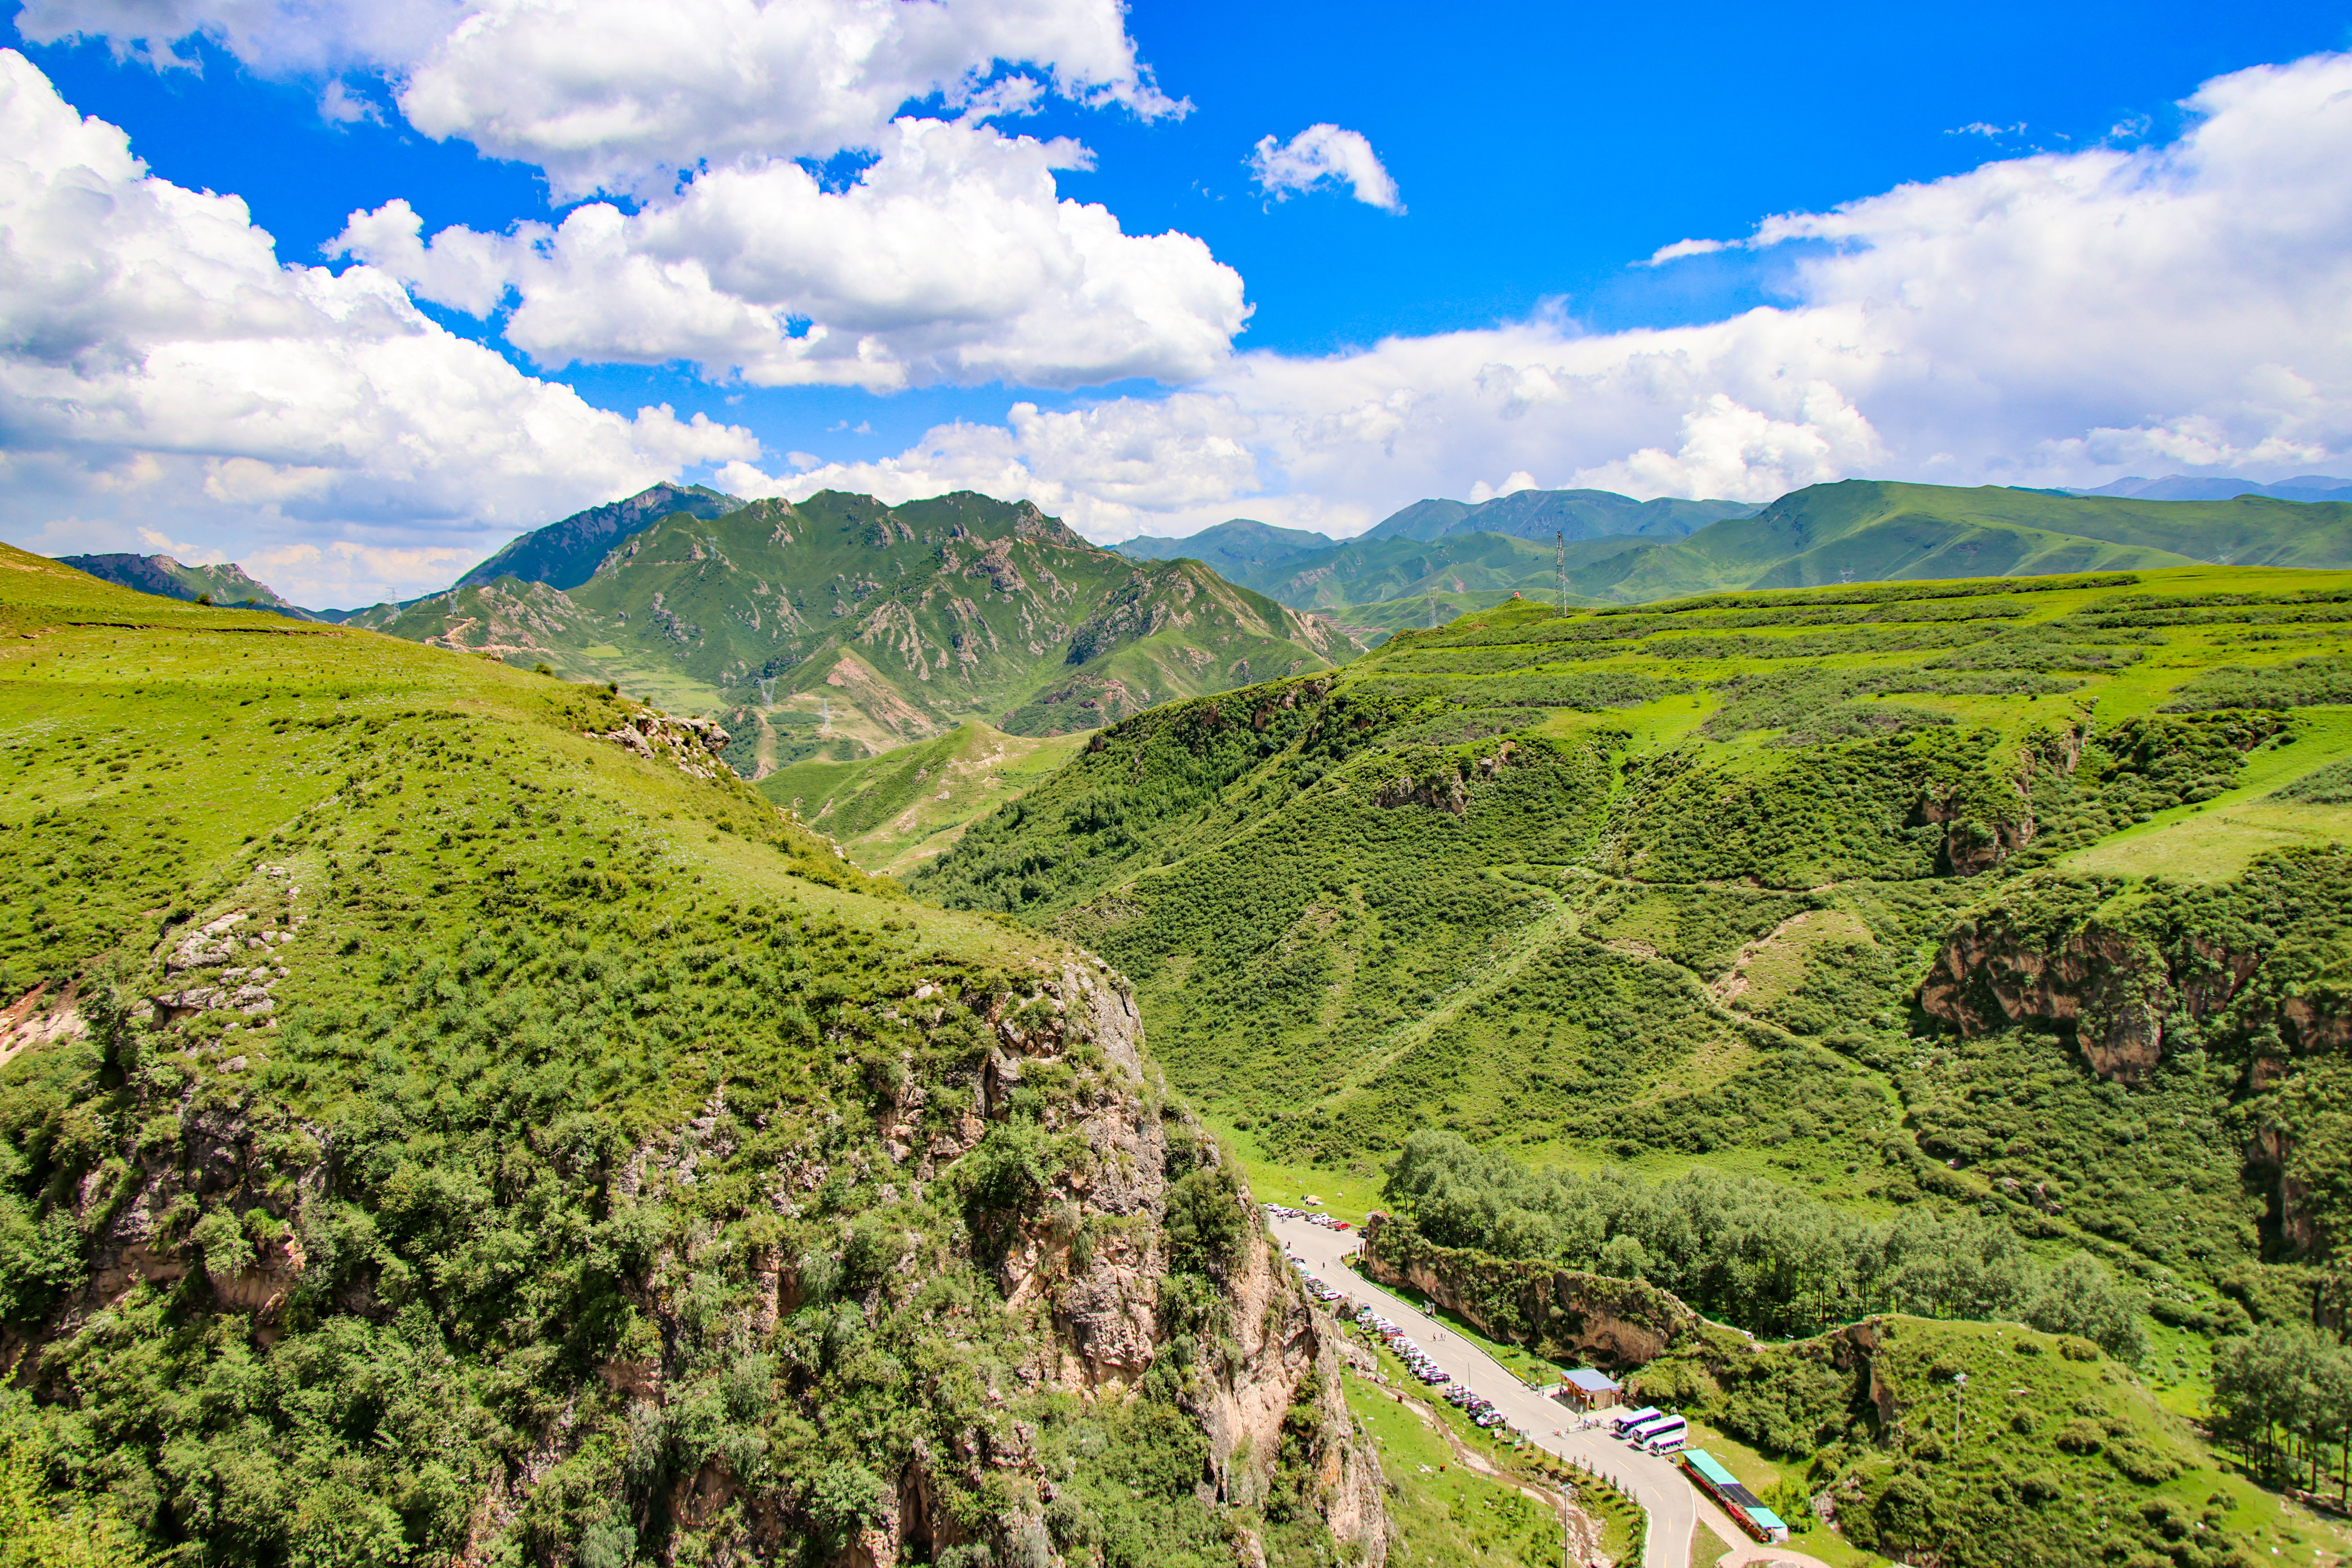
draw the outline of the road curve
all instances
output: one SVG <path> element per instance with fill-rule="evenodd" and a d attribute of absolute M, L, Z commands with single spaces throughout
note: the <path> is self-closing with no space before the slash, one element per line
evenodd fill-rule
<path fill-rule="evenodd" d="M 1267 1215 L 1268 1227 L 1279 1242 L 1314 1275 L 1358 1304 L 1368 1304 L 1416 1342 L 1446 1374 L 1492 1403 L 1510 1425 L 1555 1455 L 1585 1464 L 1613 1481 L 1649 1511 L 1649 1529 L 1643 1568 L 1688 1568 L 1695 1525 L 1701 1520 L 1736 1549 L 1754 1543 L 1714 1502 L 1696 1490 L 1672 1460 L 1634 1451 L 1600 1428 L 1580 1429 L 1575 1411 L 1536 1392 L 1476 1347 L 1402 1299 L 1349 1269 L 1347 1260 L 1359 1247 L 1358 1233 L 1331 1231 L 1307 1222 Z M 1779 1562 L 1811 1562 L 1783 1546 L 1759 1554 Z"/>

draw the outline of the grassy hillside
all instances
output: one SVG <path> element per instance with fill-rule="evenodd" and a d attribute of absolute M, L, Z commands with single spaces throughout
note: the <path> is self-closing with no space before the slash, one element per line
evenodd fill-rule
<path fill-rule="evenodd" d="M 1339 1394 L 1336 1365 L 1219 1151 L 1147 1075 L 1122 984 L 1083 952 L 1003 922 L 917 905 L 866 877 L 715 762 L 706 731 L 587 687 L 368 633 L 141 596 L 16 551 L 0 550 L 0 1334 L 13 1374 L 0 1408 L 0 1497 L 46 1523 L 10 1546 L 39 1563 L 132 1562 L 135 1548 L 191 1564 L 950 1560 L 1224 1563 L 1245 1536 L 1274 1563 L 1328 1562 L 1382 1528 L 1376 1471 Z"/>
<path fill-rule="evenodd" d="M 1369 646 L 1400 626 L 1425 627 L 1520 595 L 1541 603 L 1557 602 L 1553 525 L 1565 528 L 1570 605 L 1643 603 L 1704 593 L 1888 581 L 2155 570 L 2203 563 L 2352 569 L 2352 508 L 2340 503 L 2308 505 L 2253 496 L 2210 501 L 2153 500 L 1987 487 L 1974 489 L 1848 480 L 1794 491 L 1764 508 L 1713 502 L 1635 502 L 1597 492 L 1522 492 L 1482 504 L 1420 501 L 1362 537 L 1321 549 L 1263 525 L 1227 524 L 1197 537 L 1201 549 L 1226 576 L 1297 609 L 1324 612 Z"/>
<path fill-rule="evenodd" d="M 357 623 L 400 637 L 617 685 L 673 709 L 721 716 L 737 733 L 730 759 L 746 773 L 806 758 L 871 754 L 979 720 L 1012 733 L 1036 736 L 1079 732 L 1169 699 L 1324 668 L 1355 651 L 1344 636 L 1185 561 L 1139 563 L 1090 544 L 1031 505 L 1001 503 L 966 492 L 891 509 L 866 497 L 824 492 L 799 504 L 764 500 L 711 520 L 677 512 L 628 532 L 587 581 L 567 592 L 504 578 L 363 615 Z"/>
<path fill-rule="evenodd" d="M 2219 501 L 2155 501 L 2107 497 L 2073 497 L 2001 487 L 1969 489 L 1854 480 L 1812 487 L 1786 495 L 1752 517 L 1724 521 L 1630 562 L 1631 570 L 1603 584 L 1604 574 L 1589 574 L 1591 587 L 1623 603 L 1727 589 L 1791 587 L 1840 582 L 2041 574 L 2182 566 L 2196 563 L 2342 569 L 2352 566 L 2352 507 L 2341 503 L 2305 504 L 2251 496 Z"/>
<path fill-rule="evenodd" d="M 760 793 L 838 840 L 856 864 L 878 874 L 901 875 L 951 847 L 970 822 L 998 808 L 1059 768 L 1086 743 L 1088 734 L 1045 738 L 1013 736 L 973 721 L 940 738 L 849 763 L 805 759 L 756 779 Z"/>
<path fill-rule="evenodd" d="M 1865 1208 L 1937 1194 L 1994 1205 L 2032 1238 L 2089 1247 L 2209 1310 L 2254 1290 L 2245 1280 L 2333 1257 L 2305 1215 L 2259 1196 L 2279 1179 L 2235 1130 L 2305 1060 L 2338 1050 L 2343 931 L 2320 912 L 2347 871 L 2330 771 L 2347 756 L 2352 575 L 2202 567 L 2119 576 L 1880 584 L 1554 614 L 1522 605 L 1406 633 L 1339 673 L 1167 708 L 1113 727 L 1062 773 L 972 829 L 913 884 L 952 903 L 1009 910 L 1099 947 L 1134 975 L 1171 1077 L 1274 1159 L 1370 1167 L 1421 1125 L 1448 1126 L 1546 1163 L 1715 1164 L 1791 1180 Z M 2065 940 L 2149 988 L 2144 1007 L 2023 967 L 2041 940 Z M 2178 954 L 2200 941 L 2244 954 L 2233 984 L 2209 994 Z M 2279 1029 L 2290 1043 L 2284 1068 L 2252 1067 Z M 2294 952 L 2315 980 L 2258 979 Z M 2322 891 L 2284 906 L 2262 887 L 2292 883 Z M 2061 910 L 2011 889 L 2079 889 Z M 2316 1014 L 2280 1013 L 2291 990 Z"/>
<path fill-rule="evenodd" d="M 1932 1557 L 1955 1568 L 2109 1561 L 2224 1565 L 2326 1562 L 2345 1543 L 2328 1523 L 2261 1492 L 2200 1442 L 2187 1422 L 2160 1406 L 2128 1372 L 2080 1339 L 2028 1329 L 1888 1316 L 1817 1339 L 1758 1351 L 1724 1342 L 1698 1343 L 1648 1365 L 1633 1382 L 1641 1399 L 1688 1410 L 1703 1429 L 1696 1440 L 1721 1458 L 1739 1458 L 1750 1444 L 1764 1462 L 1741 1459 L 1737 1470 L 1798 1527 L 1793 1547 L 1816 1553 L 1832 1538 L 1900 1562 Z"/>
<path fill-rule="evenodd" d="M 1995 1321 L 2107 1290 L 2104 1333 L 2162 1403 L 2202 1414 L 2214 1397 L 2212 1358 L 2256 1328 L 2334 1333 L 2347 1311 L 2352 1013 L 2352 574 L 2202 566 L 2132 574 L 1863 584 L 1572 611 L 1514 604 L 1397 637 L 1339 672 L 1171 705 L 1108 728 L 1063 771 L 971 829 L 910 884 L 955 906 L 1004 910 L 1103 952 L 1131 974 L 1170 1079 L 1286 1184 L 1327 1192 L 1377 1177 L 1423 1129 L 1446 1129 L 1526 1168 L 1605 1184 L 1554 1209 L 1474 1211 L 1478 1246 L 1662 1281 L 1743 1328 L 1796 1333 L 1885 1308 Z M 1723 1186 L 1641 1194 L 1637 1181 L 1703 1169 Z M 1854 1472 L 1867 1508 L 1899 1467 Z M 1880 1460 L 1823 1453 L 1824 1479 Z"/>

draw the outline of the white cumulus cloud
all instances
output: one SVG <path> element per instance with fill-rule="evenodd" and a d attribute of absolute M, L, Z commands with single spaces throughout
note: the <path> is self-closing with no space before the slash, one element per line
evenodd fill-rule
<path fill-rule="evenodd" d="M 207 35 L 255 70 L 281 75 L 373 68 L 396 86 L 399 110 L 417 130 L 544 168 L 559 195 L 666 191 L 681 169 L 740 158 L 814 156 L 877 143 L 905 104 L 940 94 L 955 111 L 1022 112 L 1045 89 L 1083 104 L 1117 104 L 1148 119 L 1181 113 L 1139 60 L 1118 0 L 27 0 L 16 26 L 30 42 L 96 37 L 163 62 L 189 37 Z"/>
<path fill-rule="evenodd" d="M 1184 395 L 1213 401 L 1255 463 L 1195 463 L 1196 486 L 1173 499 L 1097 505 L 1087 466 L 1006 432 L 960 426 L 957 451 L 1003 439 L 1022 460 L 1022 494 L 1067 488 L 1073 511 L 1101 537 L 1186 531 L 1237 513 L 1344 534 L 1422 495 L 1468 495 L 1496 473 L 1632 492 L 1766 500 L 1794 487 L 1848 477 L 1906 478 L 1958 484 L 2095 485 L 2123 473 L 2200 468 L 2270 477 L 2352 468 L 2352 56 L 2325 55 L 2216 78 L 2188 100 L 2189 127 L 2170 144 L 2006 159 L 1817 213 L 1778 216 L 1735 241 L 1685 241 L 1672 254 L 1790 247 L 1790 300 L 1718 321 L 1664 329 L 1588 333 L 1558 310 L 1496 328 L 1383 341 L 1366 350 L 1320 358 L 1242 353 Z M 1118 425 L 1139 432 L 1166 405 L 1171 437 L 1190 418 L 1172 400 L 1122 408 Z"/>
<path fill-rule="evenodd" d="M 404 279 L 421 297 L 482 317 L 513 291 L 505 337 L 542 363 L 697 361 L 713 379 L 738 374 L 755 384 L 842 384 L 882 391 L 934 383 L 1070 386 L 1139 376 L 1182 383 L 1208 374 L 1223 362 L 1248 313 L 1240 277 L 1190 235 L 1128 236 L 1106 207 L 1057 197 L 1055 171 L 1085 165 L 1085 152 L 1069 142 L 1006 135 L 989 126 L 909 118 L 889 126 L 879 159 L 844 190 L 828 190 L 799 164 L 785 161 L 708 170 L 671 196 L 627 212 L 602 201 L 577 207 L 558 225 L 523 224 L 500 236 L 452 227 L 424 240 L 420 217 L 404 200 L 354 216 L 334 247 Z"/>
<path fill-rule="evenodd" d="M 377 566 L 373 591 L 421 589 L 447 580 L 415 551 L 470 555 L 506 534 L 703 463 L 756 458 L 759 446 L 747 431 L 649 407 L 628 418 L 588 405 L 569 389 L 521 374 L 495 352 L 455 336 L 422 315 L 395 280 L 373 268 L 284 267 L 238 198 L 190 191 L 148 174 L 118 128 L 79 116 L 21 54 L 0 53 L 0 521 L 16 542 L 47 552 L 140 547 L 159 522 L 178 539 L 230 542 L 336 539 Z M 294 572 L 278 587 L 299 597 L 320 581 Z"/>
<path fill-rule="evenodd" d="M 1358 201 L 1399 215 L 1405 210 L 1396 184 L 1363 134 L 1328 123 L 1316 123 L 1281 143 L 1271 134 L 1257 142 L 1247 163 L 1260 188 L 1277 200 L 1327 184 L 1346 184 Z"/>

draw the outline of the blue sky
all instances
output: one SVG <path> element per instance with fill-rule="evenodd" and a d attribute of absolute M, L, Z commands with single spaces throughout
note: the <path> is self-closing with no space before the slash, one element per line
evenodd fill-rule
<path fill-rule="evenodd" d="M 2318 262 L 2343 248 L 2329 192 L 2315 219 L 2269 213 L 2300 141 L 2327 147 L 2345 14 L 2319 6 L 1495 8 L 1435 20 L 1426 7 L 1181 5 L 1045 5 L 940 44 L 877 90 L 947 59 L 1005 81 L 991 39 L 1020 37 L 1030 77 L 1064 76 L 1035 111 L 958 126 L 952 87 L 834 116 L 728 110 L 592 147 L 527 115 L 602 102 L 603 83 L 531 79 L 532 53 L 450 64 L 446 10 L 425 4 L 303 11 L 49 0 L 22 12 L 12 43 L 63 105 L 121 131 L 156 184 L 240 197 L 282 265 L 372 274 L 461 380 L 464 344 L 499 353 L 516 377 L 477 396 L 485 427 L 513 427 L 508 397 L 578 428 L 419 479 L 419 445 L 488 443 L 410 409 L 371 441 L 363 415 L 390 395 L 332 327 L 302 338 L 322 400 L 355 411 L 331 429 L 163 428 L 163 405 L 218 399 L 216 363 L 175 393 L 148 356 L 137 417 L 81 430 L 58 426 L 55 361 L 19 378 L 28 414 L 0 425 L 25 491 L 3 521 L 14 540 L 152 533 L 194 555 L 240 551 L 319 589 L 411 591 L 512 530 L 663 471 L 787 495 L 830 482 L 888 494 L 955 485 L 1033 495 L 1100 537 L 1188 530 L 1237 512 L 1346 533 L 1422 495 L 1584 482 L 1648 493 L 1742 493 L 1853 474 L 1977 482 L 2095 482 L 2126 471 L 2345 472 L 2342 368 L 2298 348 L 2334 282 L 2232 250 L 2213 209 Z M 890 107 L 936 129 L 921 149 L 885 154 L 914 205 L 950 163 L 965 232 L 1007 216 L 989 257 L 888 292 L 859 276 L 920 270 L 942 245 L 872 222 L 873 257 L 801 254 L 887 140 Z M 1397 212 L 1330 178 L 1277 200 L 1251 153 L 1328 126 L 1395 182 Z M 2052 364 L 2046 321 L 2080 321 L 2061 280 L 2082 258 L 2068 226 L 2147 235 L 2085 279 L 2094 315 L 2146 293 L 2147 326 L 2116 320 Z M 2202 279 L 2215 293 L 2271 299 L 2282 342 L 2231 349 L 2243 324 L 2180 322 L 2165 302 Z M 612 288 L 619 254 L 530 230 L 601 206 L 662 298 Z M 711 0 L 675 13 L 682 52 L 728 58 L 737 20 L 793 6 Z M 816 0 L 804 43 L 767 41 L 767 69 L 819 64 L 857 0 Z M 831 158 L 824 194 L 770 174 L 677 183 L 677 167 L 770 168 Z M 788 337 L 867 331 L 873 363 L 806 359 Z M 1778 214 L 1795 217 L 1750 245 L 1644 266 L 1677 240 L 1745 241 Z M 1104 206 L 1118 227 L 1053 247 L 1076 202 Z M 2180 334 L 2154 381 L 2134 357 L 2147 330 Z M 214 342 L 248 331 L 192 319 L 154 341 Z M 643 47 L 614 33 L 610 73 L 625 97 Z M 577 33 L 593 41 L 613 15 L 586 0 Z M 146 320 L 134 280 L 103 308 Z M 373 117 L 332 122 L 328 89 Z"/>

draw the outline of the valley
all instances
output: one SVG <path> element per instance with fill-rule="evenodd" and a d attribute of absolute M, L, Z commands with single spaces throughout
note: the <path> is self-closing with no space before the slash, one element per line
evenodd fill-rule
<path fill-rule="evenodd" d="M 13 893 L 0 924 L 8 1157 L 0 1327 L 20 1364 L 11 1462 L 74 1489 L 89 1538 L 160 1541 L 195 1562 L 338 1560 L 438 1549 L 604 1564 L 730 1552 L 835 1561 L 1226 1562 L 1244 1536 L 1269 1564 L 1533 1552 L 1552 1480 L 1531 1470 L 1470 1502 L 1380 1456 L 1411 1445 L 1337 1324 L 1298 1299 L 1251 1194 L 1379 1219 L 1364 1266 L 1527 1369 L 1603 1363 L 1757 1470 L 1824 1562 L 2335 1562 L 2352 1540 L 2289 1490 L 2340 1491 L 2347 1232 L 2352 1022 L 2352 570 L 2332 570 L 2336 509 L 2262 498 L 2178 502 L 1848 483 L 1575 542 L 1566 613 L 1552 605 L 1553 546 L 1485 524 L 1574 517 L 1556 494 L 1406 512 L 1355 542 L 1233 524 L 1195 559 L 1128 560 L 1031 510 L 960 495 L 899 507 L 830 493 L 796 505 L 663 491 L 528 534 L 444 595 L 356 613 L 266 612 L 142 595 L 16 554 L 0 619 Z M 1966 1453 L 1904 1421 L 1958 1370 L 2027 1389 L 2032 1410 Z M 173 1402 L 169 1386 L 236 1378 L 243 1402 Z M 400 1401 L 376 1394 L 420 1365 L 448 1368 Z"/>
<path fill-rule="evenodd" d="M 1802 1339 L 1873 1314 L 2035 1320 L 2103 1339 L 2164 1408 L 2203 1412 L 2216 1390 L 2213 1353 L 2263 1335 L 2331 1334 L 2346 1314 L 2340 1184 L 2352 874 L 2341 837 L 2352 574 L 2178 567 L 2071 576 L 1882 583 L 1570 611 L 1521 603 L 1401 635 L 1339 672 L 1176 704 L 1105 730 L 1080 756 L 910 878 L 918 895 L 1010 913 L 1102 952 L 1130 976 L 1170 1078 L 1281 1192 L 1370 1189 L 1401 1226 L 1437 1224 L 1436 1192 L 1401 1184 L 1399 1159 L 1442 1137 L 1552 1181 L 1601 1184 L 1556 1217 L 1533 1199 L 1466 1194 L 1449 1244 L 1475 1258 L 1644 1278 L 1744 1328 Z"/>
<path fill-rule="evenodd" d="M 1226 1155 L 1148 1063 L 1126 982 L 1060 940 L 921 903 L 862 873 L 722 764 L 723 732 L 588 686 L 355 629 L 142 595 L 0 546 L 0 1335 L 13 1375 L 0 1401 L 0 1479 L 25 1560 L 47 1564 L 772 1561 L 1229 1563 L 1241 1541 L 1270 1564 L 1382 1560 L 1386 1539 L 1379 1464 L 1344 1400 L 1330 1335 L 1281 1266 Z"/>

